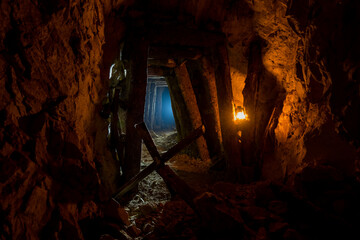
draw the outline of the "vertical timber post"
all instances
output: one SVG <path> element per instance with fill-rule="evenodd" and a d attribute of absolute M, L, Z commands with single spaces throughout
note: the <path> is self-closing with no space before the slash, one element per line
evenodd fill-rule
<path fill-rule="evenodd" d="M 144 121 L 149 127 L 149 118 L 150 120 L 149 116 L 150 110 L 151 98 L 151 94 L 152 82 L 148 81 L 147 83 L 146 92 L 145 104 L 144 115 Z"/>
<path fill-rule="evenodd" d="M 230 70 L 228 57 L 227 50 L 225 43 L 217 45 L 213 48 L 213 60 L 215 72 L 215 78 L 217 90 L 218 98 L 219 109 L 220 123 L 222 135 L 225 158 L 228 172 L 230 177 L 233 177 L 237 179 L 241 179 L 241 154 L 240 145 L 238 139 L 237 133 L 233 119 L 234 118 L 233 111 L 233 96 L 232 91 Z"/>
<path fill-rule="evenodd" d="M 155 100 L 155 122 L 154 129 L 158 130 L 161 129 L 162 123 L 162 115 L 161 117 L 162 109 L 162 96 L 164 91 L 164 87 L 160 86 L 157 86 L 157 96 Z"/>
<path fill-rule="evenodd" d="M 202 56 L 201 61 L 197 60 L 193 61 L 187 61 L 186 65 L 192 82 L 193 88 L 195 93 L 201 116 L 204 126 L 205 124 L 206 131 L 204 134 L 208 147 L 210 156 L 215 159 L 223 154 L 221 143 L 221 134 L 218 103 L 216 86 L 214 70 L 212 66 L 209 62 L 207 58 L 203 57 Z"/>
<path fill-rule="evenodd" d="M 185 63 L 184 63 L 179 66 L 175 68 L 176 78 L 177 76 L 179 86 L 182 94 L 185 101 L 186 108 L 188 109 L 190 119 L 192 124 L 192 128 L 195 129 L 202 125 L 202 121 L 195 94 L 192 85 Z M 209 161 L 210 159 L 206 141 L 204 136 L 200 136 L 196 141 L 200 157 L 204 161 Z"/>
<path fill-rule="evenodd" d="M 245 80 L 245 86 L 243 90 L 244 102 L 244 106 L 246 109 L 251 121 L 247 128 L 243 130 L 243 136 L 246 140 L 243 145 L 243 161 L 244 165 L 253 167 L 255 168 L 254 177 L 259 178 L 261 169 L 260 162 L 260 148 L 262 139 L 259 135 L 258 131 L 260 126 L 261 116 L 258 111 L 259 99 L 260 83 L 260 79 L 263 73 L 262 60 L 262 40 L 259 38 L 252 41 L 249 47 L 249 51 L 248 66 L 247 76 Z M 259 112 L 264 113 L 265 111 Z"/>
<path fill-rule="evenodd" d="M 190 116 L 183 96 L 181 90 L 179 86 L 178 80 L 173 71 L 166 73 L 165 78 L 168 86 L 171 99 L 171 103 L 175 120 L 177 130 L 179 139 L 185 138 L 192 130 L 192 125 L 191 120 L 186 116 Z M 191 143 L 186 149 L 187 154 L 194 157 L 198 155 L 198 149 L 196 143 Z"/>
<path fill-rule="evenodd" d="M 125 148 L 124 171 L 124 180 L 128 181 L 140 171 L 141 149 L 142 140 L 136 133 L 134 126 L 136 124 L 143 121 L 145 100 L 147 80 L 147 69 L 148 47 L 148 42 L 137 35 L 136 37 L 129 39 L 129 68 L 130 88 L 127 114 L 126 125 L 126 143 Z"/>
<path fill-rule="evenodd" d="M 157 92 L 158 90 L 156 86 L 156 83 L 154 83 L 154 92 L 152 96 L 151 103 L 151 108 L 150 127 L 153 131 L 155 127 L 155 125 L 154 127 L 155 121 L 156 104 Z"/>

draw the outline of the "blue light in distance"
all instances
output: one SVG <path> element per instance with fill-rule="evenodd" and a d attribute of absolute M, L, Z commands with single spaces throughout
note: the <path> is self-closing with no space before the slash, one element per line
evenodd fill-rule
<path fill-rule="evenodd" d="M 174 127 L 175 127 L 175 122 L 171 105 L 171 101 L 169 91 L 170 90 L 166 87 L 163 92 L 162 97 L 162 118 L 164 125 L 169 128 Z"/>

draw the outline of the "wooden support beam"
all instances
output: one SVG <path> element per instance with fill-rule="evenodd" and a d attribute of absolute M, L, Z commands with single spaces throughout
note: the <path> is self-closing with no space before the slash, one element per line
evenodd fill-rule
<path fill-rule="evenodd" d="M 202 126 L 196 129 L 189 135 L 183 139 L 164 154 L 161 157 L 146 127 L 145 123 L 141 123 L 135 125 L 138 135 L 143 139 L 146 146 L 151 156 L 155 161 L 152 163 L 142 171 L 121 187 L 115 197 L 118 198 L 122 196 L 133 188 L 143 179 L 155 170 L 164 178 L 165 182 L 168 181 L 170 186 L 176 191 L 182 191 L 175 186 L 185 186 L 180 180 L 176 179 L 178 177 L 172 173 L 172 170 L 168 168 L 164 169 L 164 163 L 169 160 L 174 156 L 180 151 L 205 132 L 205 128 L 206 127 Z M 192 192 L 192 190 L 187 189 L 186 191 Z M 177 185 L 172 187 L 173 183 Z M 161 169 L 163 170 L 156 170 Z"/>
<path fill-rule="evenodd" d="M 155 45 L 176 45 L 194 47 L 211 47 L 218 43 L 223 41 L 225 39 L 225 35 L 221 33 L 201 30 L 197 29 L 189 28 L 183 26 L 177 25 L 171 25 L 161 26 L 157 25 L 155 26 L 151 26 L 148 31 L 148 37 L 151 43 Z"/>
<path fill-rule="evenodd" d="M 146 96 L 145 107 L 145 111 L 144 115 L 145 123 L 149 126 L 150 126 L 151 120 L 151 106 L 153 95 L 154 95 L 155 83 L 148 80 L 147 85 Z"/>
<path fill-rule="evenodd" d="M 245 80 L 245 86 L 243 90 L 244 102 L 244 106 L 251 121 L 248 123 L 247 128 L 242 130 L 242 134 L 246 141 L 244 141 L 244 165 L 250 166 L 254 165 L 258 158 L 257 154 L 258 150 L 256 144 L 256 129 L 258 121 L 256 111 L 257 106 L 258 108 L 259 83 L 261 75 L 263 73 L 262 68 L 261 41 L 253 41 L 249 47 L 249 52 L 248 67 L 247 76 Z"/>
<path fill-rule="evenodd" d="M 156 107 L 156 101 L 158 93 L 158 90 L 155 84 L 154 90 L 153 97 L 151 101 L 151 113 L 150 128 L 153 129 L 154 129 L 155 125 Z"/>
<path fill-rule="evenodd" d="M 214 70 L 207 58 L 203 57 L 199 60 L 195 61 L 190 61 L 192 60 L 186 62 L 187 69 L 189 73 L 201 116 L 203 124 L 204 124 L 207 130 L 204 136 L 208 145 L 209 153 L 212 159 L 218 157 L 222 155 L 222 151 L 221 142 L 222 142 L 219 115 L 219 111 L 217 93 L 215 79 L 215 75 Z"/>
<path fill-rule="evenodd" d="M 124 173 L 124 180 L 128 181 L 140 171 L 141 149 L 141 140 L 136 135 L 134 126 L 136 123 L 143 122 L 145 98 L 146 93 L 147 77 L 148 42 L 139 36 L 135 36 L 128 40 L 128 52 L 132 52 L 129 56 L 129 66 L 128 77 L 130 80 L 130 87 L 126 120 L 126 134 L 125 153 L 123 173 Z"/>
<path fill-rule="evenodd" d="M 149 77 L 156 76 L 163 76 L 167 73 L 166 72 L 163 67 L 155 66 L 148 66 L 148 75 Z"/>
<path fill-rule="evenodd" d="M 202 126 L 198 128 L 191 132 L 188 136 L 183 139 L 177 144 L 175 145 L 162 155 L 162 160 L 165 162 L 172 158 L 174 156 L 184 148 L 187 146 L 196 139 L 201 136 L 205 133 L 205 126 L 202 125 Z"/>
<path fill-rule="evenodd" d="M 177 65 L 173 59 L 169 58 L 164 58 L 166 59 L 149 59 L 148 61 L 148 65 L 149 67 L 154 66 L 164 67 L 169 68 L 173 68 L 177 66 Z"/>
<path fill-rule="evenodd" d="M 234 118 L 233 111 L 233 98 L 231 80 L 229 62 L 228 58 L 227 49 L 225 43 L 216 45 L 213 49 L 213 59 L 218 98 L 220 122 L 222 135 L 224 152 L 225 158 L 227 165 L 227 169 L 230 176 L 234 178 L 239 178 L 241 174 L 241 153 L 237 133 L 233 119 Z"/>
<path fill-rule="evenodd" d="M 188 111 L 192 126 L 192 129 L 196 128 L 202 125 L 202 121 L 196 98 L 191 82 L 187 69 L 184 63 L 174 69 L 178 80 L 179 86 L 185 102 L 186 107 Z M 197 145 L 200 157 L 204 161 L 209 161 L 210 158 L 205 138 L 202 136 L 196 140 Z M 181 116 L 184 117 L 186 116 Z"/>
<path fill-rule="evenodd" d="M 149 58 L 160 59 L 168 59 L 175 58 L 190 59 L 195 60 L 201 57 L 202 56 L 202 52 L 199 48 L 195 48 L 176 46 L 151 46 L 149 50 Z"/>

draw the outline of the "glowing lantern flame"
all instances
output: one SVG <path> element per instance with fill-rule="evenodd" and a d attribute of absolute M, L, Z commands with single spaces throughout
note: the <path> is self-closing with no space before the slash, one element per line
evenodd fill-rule
<path fill-rule="evenodd" d="M 235 120 L 245 120 L 246 118 L 246 113 L 245 115 L 244 111 L 240 111 L 242 112 L 237 112 L 235 116 Z"/>
<path fill-rule="evenodd" d="M 248 120 L 248 116 L 245 112 L 244 108 L 239 106 L 236 109 L 236 111 L 234 111 L 234 119 L 235 121 L 242 120 Z"/>

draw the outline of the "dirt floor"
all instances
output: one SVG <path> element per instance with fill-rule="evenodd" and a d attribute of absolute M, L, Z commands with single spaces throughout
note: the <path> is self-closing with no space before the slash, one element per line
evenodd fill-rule
<path fill-rule="evenodd" d="M 290 187 L 274 181 L 260 181 L 249 184 L 237 184 L 224 181 L 222 172 L 215 169 L 209 164 L 180 153 L 167 163 L 186 183 L 200 193 L 192 200 L 193 208 L 189 207 L 179 196 L 171 196 L 162 178 L 155 172 L 150 175 L 139 184 L 139 191 L 125 207 L 133 224 L 136 238 L 149 240 L 162 239 L 200 239 L 231 240 L 235 239 L 256 240 L 261 240 L 344 239 L 360 239 L 358 230 L 360 215 L 360 184 L 354 181 L 340 178 L 335 182 L 326 180 L 329 174 L 334 174 L 337 170 L 330 167 L 312 168 L 308 170 L 314 174 L 300 175 L 298 183 L 302 190 L 301 194 Z M 176 133 L 172 132 L 151 134 L 160 153 L 164 152 L 176 143 Z M 143 147 L 141 168 L 143 169 L 150 164 L 152 160 L 144 145 Z M 322 195 L 317 194 L 322 191 Z"/>
<path fill-rule="evenodd" d="M 176 196 L 172 197 L 163 180 L 155 171 L 139 183 L 139 191 L 125 207 L 129 214 L 131 221 L 141 230 L 141 234 L 137 239 L 159 239 L 160 234 L 162 239 L 190 239 L 194 237 L 193 228 L 198 224 L 196 216 L 191 208 L 181 199 Z M 219 178 L 217 174 L 213 174 L 209 173 L 210 161 L 206 163 L 198 159 L 192 158 L 185 154 L 178 154 L 171 159 L 167 163 L 182 179 L 199 192 L 207 191 L 214 182 Z M 165 152 L 177 143 L 177 134 L 175 130 L 168 132 L 157 132 L 159 133 L 150 132 L 160 154 Z M 142 154 L 141 171 L 153 161 L 144 144 L 142 145 Z"/>

